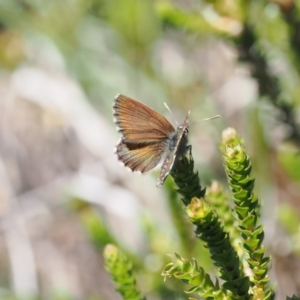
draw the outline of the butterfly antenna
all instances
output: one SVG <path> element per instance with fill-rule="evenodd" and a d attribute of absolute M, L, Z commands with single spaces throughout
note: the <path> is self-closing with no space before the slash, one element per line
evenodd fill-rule
<path fill-rule="evenodd" d="M 177 120 L 176 120 L 174 115 L 166 103 L 164 101 L 164 104 L 167 109 L 170 113 L 175 121 L 175 122 L 178 127 L 178 123 Z"/>
<path fill-rule="evenodd" d="M 220 118 L 220 115 L 216 115 L 216 116 L 211 117 L 199 120 L 192 123 L 193 124 L 195 124 L 199 122 L 210 120 Z"/>

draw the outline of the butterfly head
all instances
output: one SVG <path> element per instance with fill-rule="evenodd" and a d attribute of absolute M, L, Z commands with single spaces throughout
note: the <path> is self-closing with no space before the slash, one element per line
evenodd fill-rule
<path fill-rule="evenodd" d="M 177 130 L 184 130 L 185 133 L 188 133 L 189 131 L 189 121 L 190 111 L 188 111 L 187 115 L 183 123 L 177 126 Z"/>

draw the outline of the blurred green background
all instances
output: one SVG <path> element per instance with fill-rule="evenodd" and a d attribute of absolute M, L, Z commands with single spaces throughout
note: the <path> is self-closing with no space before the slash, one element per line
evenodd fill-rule
<path fill-rule="evenodd" d="M 277 285 L 277 300 L 300 292 L 300 158 L 299 154 L 300 136 L 299 118 L 300 66 L 300 1 L 284 0 L 265 1 L 133 0 L 0 0 L 0 276 L 0 299 L 119 299 L 103 267 L 102 250 L 106 243 L 113 242 L 123 248 L 133 259 L 139 285 L 149 299 L 187 299 L 181 286 L 171 280 L 164 282 L 160 275 L 165 264 L 169 262 L 168 253 L 178 252 L 186 258 L 196 257 L 207 270 L 213 269 L 202 246 L 193 239 L 192 227 L 184 223 L 184 216 L 180 214 L 180 202 L 172 191 L 172 180 L 168 179 L 163 190 L 154 188 L 157 174 L 142 176 L 130 173 L 119 165 L 113 153 L 113 148 L 119 136 L 114 127 L 111 110 L 114 97 L 121 93 L 144 102 L 163 114 L 174 124 L 173 119 L 162 104 L 166 101 L 180 123 L 190 109 L 192 122 L 220 113 L 221 119 L 193 125 L 190 130 L 190 141 L 193 147 L 193 155 L 203 184 L 208 187 L 214 179 L 227 184 L 218 147 L 222 130 L 230 126 L 235 128 L 244 140 L 252 160 L 257 194 L 262 203 L 262 222 L 266 228 L 265 244 L 272 259 L 271 282 Z"/>

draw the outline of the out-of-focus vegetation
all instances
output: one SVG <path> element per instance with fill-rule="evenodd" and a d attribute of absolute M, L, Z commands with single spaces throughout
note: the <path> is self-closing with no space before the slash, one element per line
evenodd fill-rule
<path fill-rule="evenodd" d="M 112 151 L 118 136 L 113 124 L 111 109 L 114 96 L 119 93 L 138 99 L 163 113 L 166 101 L 180 121 L 190 109 L 192 121 L 220 113 L 221 120 L 195 124 L 190 129 L 190 141 L 193 146 L 193 155 L 203 184 L 209 186 L 212 180 L 226 181 L 218 146 L 222 129 L 233 126 L 243 138 L 251 157 L 256 181 L 256 194 L 263 200 L 261 221 L 265 227 L 265 245 L 272 259 L 271 282 L 277 283 L 277 299 L 300 292 L 299 226 L 300 222 L 300 158 L 299 154 L 300 134 L 299 122 L 300 66 L 300 2 L 291 0 L 257 1 L 212 1 L 189 0 L 185 1 L 149 0 L 0 0 L 0 7 L 0 244 L 0 296 L 4 299 L 119 299 L 103 267 L 102 250 L 106 243 L 115 243 L 133 259 L 140 289 L 151 299 L 186 299 L 183 286 L 170 279 L 164 282 L 160 275 L 163 267 L 168 261 L 167 253 L 180 252 L 186 259 L 201 258 L 201 266 L 210 269 L 208 254 L 193 236 L 193 230 L 178 211 L 179 202 L 174 199 L 172 180 L 168 179 L 165 186 L 167 192 L 155 188 L 156 176 L 131 174 L 119 166 Z"/>

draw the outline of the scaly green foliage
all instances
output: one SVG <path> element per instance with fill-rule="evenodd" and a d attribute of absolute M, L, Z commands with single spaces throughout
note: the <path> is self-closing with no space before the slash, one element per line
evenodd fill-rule
<path fill-rule="evenodd" d="M 219 268 L 219 277 L 225 281 L 221 288 L 223 293 L 230 295 L 235 299 L 273 299 L 275 294 L 268 284 L 269 278 L 267 274 L 270 258 L 264 255 L 265 249 L 262 245 L 264 235 L 263 227 L 257 225 L 260 208 L 257 198 L 253 192 L 254 179 L 251 175 L 251 162 L 241 141 L 233 129 L 224 130 L 221 146 L 224 160 L 224 165 L 234 202 L 233 215 L 230 216 L 228 204 L 222 203 L 226 201 L 227 197 L 221 189 L 211 188 L 208 196 L 204 200 L 205 190 L 201 188 L 198 177 L 198 173 L 193 173 L 193 159 L 181 158 L 176 164 L 171 174 L 179 188 L 177 192 L 183 196 L 182 201 L 186 207 L 185 209 L 190 220 L 196 227 L 195 231 L 198 238 L 205 242 L 215 266 Z M 243 247 L 239 256 L 232 245 L 234 238 L 230 237 L 229 233 L 225 232 L 223 224 L 238 238 L 243 241 Z M 250 268 L 252 275 L 246 275 L 244 266 Z M 234 223 L 238 224 L 233 231 L 229 229 Z M 195 197 L 201 193 L 201 197 Z M 218 216 L 217 210 L 222 217 Z"/>
<path fill-rule="evenodd" d="M 207 190 L 207 192 L 205 196 L 206 200 L 213 206 L 222 222 L 224 226 L 225 231 L 230 232 L 234 238 L 238 237 L 236 231 L 234 234 L 235 228 L 234 224 L 236 222 L 231 212 L 231 209 L 230 204 L 228 200 L 228 196 L 225 191 L 223 187 L 219 182 L 215 181 L 214 180 L 212 184 Z"/>
<path fill-rule="evenodd" d="M 268 267 L 271 258 L 265 256 L 266 249 L 262 246 L 264 235 L 263 226 L 258 225 L 260 210 L 258 199 L 253 192 L 254 184 L 254 179 L 251 173 L 251 162 L 243 144 L 234 129 L 230 128 L 223 132 L 221 147 L 224 160 L 224 165 L 234 204 L 230 212 L 227 196 L 220 184 L 214 182 L 205 197 L 205 190 L 201 187 L 197 172 L 194 172 L 194 163 L 192 158 L 183 157 L 178 159 L 171 173 L 178 187 L 177 191 L 182 197 L 183 206 L 190 222 L 196 226 L 195 230 L 196 236 L 204 242 L 209 251 L 211 259 L 217 269 L 216 280 L 215 284 L 204 268 L 194 259 L 190 260 L 182 258 L 179 254 L 171 255 L 172 261 L 165 266 L 162 275 L 166 278 L 173 277 L 191 286 L 184 292 L 192 295 L 196 294 L 205 300 L 223 299 L 271 300 L 275 298 L 275 291 L 269 286 Z M 132 274 L 131 264 L 122 252 L 112 246 L 108 246 L 105 250 L 105 255 L 107 269 L 112 275 L 117 286 L 117 290 L 123 295 L 123 299 L 143 299 L 136 287 L 136 281 Z M 241 241 L 242 247 L 238 248 L 241 253 L 237 254 L 237 249 L 233 246 L 236 240 Z M 291 298 L 286 299 L 298 299 L 295 295 Z M 129 292 L 132 295 L 128 298 Z M 223 230 L 225 225 L 227 230 Z"/>
<path fill-rule="evenodd" d="M 198 172 L 194 173 L 194 163 L 192 155 L 189 160 L 185 156 L 177 160 L 174 167 L 171 172 L 171 176 L 172 176 L 175 182 L 178 187 L 177 191 L 182 197 L 183 195 L 182 201 L 184 205 L 188 205 L 193 197 L 197 197 L 199 198 L 204 197 L 206 190 L 200 186 L 200 181 L 198 176 Z"/>
<path fill-rule="evenodd" d="M 222 289 L 220 289 L 218 281 L 214 285 L 209 275 L 205 272 L 203 268 L 199 267 L 195 259 L 189 261 L 183 258 L 180 255 L 176 254 L 171 256 L 172 262 L 165 266 L 164 270 L 162 274 L 165 278 L 165 279 L 172 276 L 180 280 L 185 283 L 194 286 L 188 290 L 187 293 L 198 293 L 200 297 L 208 299 L 214 299 L 219 300 L 232 299 L 226 295 Z"/>
<path fill-rule="evenodd" d="M 195 231 L 197 236 L 204 241 L 211 254 L 211 258 L 214 262 L 215 266 L 219 268 L 220 278 L 224 280 L 223 288 L 232 292 L 233 292 L 237 299 L 248 299 L 249 279 L 245 277 L 242 271 L 237 253 L 231 245 L 228 233 L 224 231 L 216 213 L 211 207 L 208 202 L 201 198 L 193 197 L 190 204 L 186 207 L 186 211 L 192 223 L 197 226 Z"/>
<path fill-rule="evenodd" d="M 137 288 L 136 281 L 135 277 L 133 275 L 131 262 L 123 252 L 113 245 L 109 244 L 104 248 L 104 256 L 106 268 L 111 275 L 116 286 L 116 290 L 121 294 L 124 300 L 147 300 L 141 294 Z"/>
<path fill-rule="evenodd" d="M 253 276 L 250 277 L 253 287 L 252 288 L 254 295 L 259 295 L 262 299 L 271 298 L 274 292 L 268 286 L 269 278 L 267 274 L 268 270 L 268 265 L 270 258 L 265 256 L 266 249 L 262 245 L 264 235 L 263 226 L 257 226 L 259 214 L 259 206 L 257 196 L 253 193 L 254 179 L 251 174 L 251 162 L 239 137 L 234 129 L 230 128 L 223 132 L 223 137 L 221 146 L 224 160 L 224 165 L 230 187 L 235 205 L 234 209 L 236 217 L 239 222 L 239 229 L 243 240 L 243 246 L 248 255 L 247 261 L 252 272 Z"/>
<path fill-rule="evenodd" d="M 208 202 L 204 200 L 205 190 L 201 188 L 200 182 L 198 177 L 198 173 L 193 171 L 194 163 L 192 158 L 188 159 L 184 157 L 178 160 L 171 174 L 179 188 L 177 192 L 183 196 L 182 200 L 186 207 L 186 211 L 191 221 L 196 227 L 196 236 L 205 242 L 211 254 L 211 258 L 219 269 L 221 274 L 220 277 L 225 281 L 223 288 L 234 293 L 234 295 L 240 299 L 247 299 L 249 287 L 249 279 L 243 275 L 242 268 L 237 254 L 230 242 L 228 233 L 225 232 L 218 218 L 216 211 L 212 209 Z"/>

